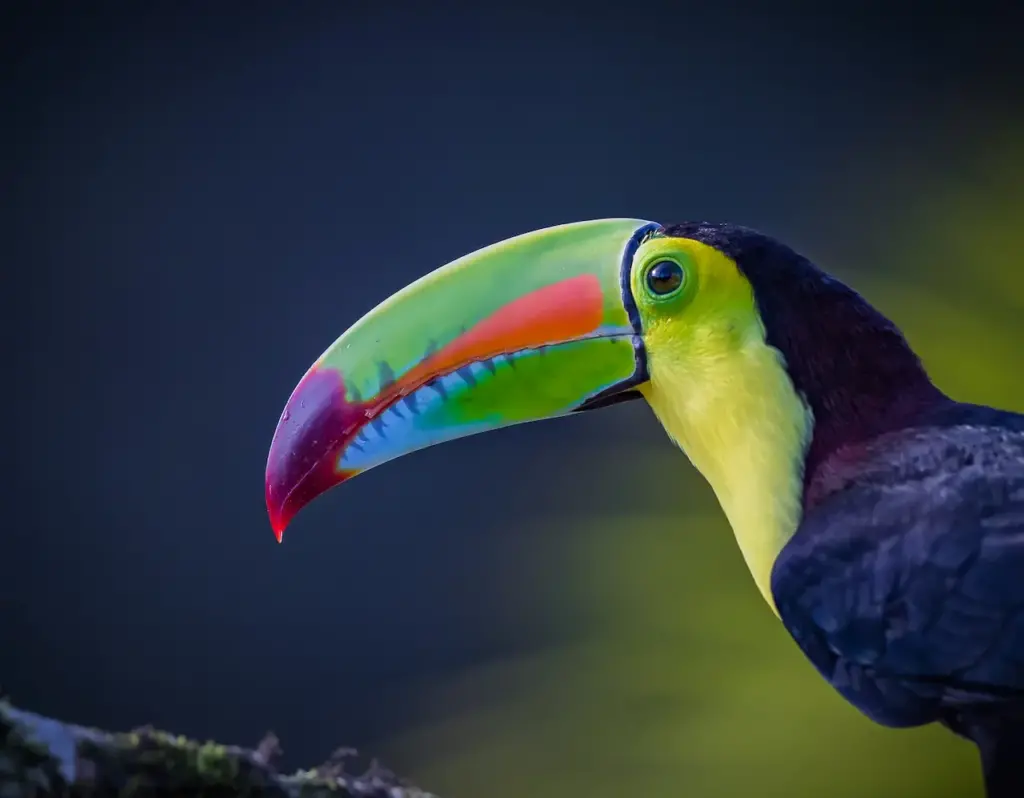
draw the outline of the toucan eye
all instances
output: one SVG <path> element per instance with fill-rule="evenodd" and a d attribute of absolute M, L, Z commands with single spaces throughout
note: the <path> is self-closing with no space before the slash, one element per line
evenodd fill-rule
<path fill-rule="evenodd" d="M 648 269 L 646 276 L 646 283 L 648 288 L 653 295 L 661 297 L 671 294 L 676 291 L 682 286 L 684 279 L 684 273 L 682 267 L 673 260 L 663 260 L 655 263 Z"/>

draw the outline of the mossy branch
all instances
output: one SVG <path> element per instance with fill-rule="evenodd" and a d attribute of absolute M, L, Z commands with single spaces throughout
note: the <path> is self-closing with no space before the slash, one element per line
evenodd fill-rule
<path fill-rule="evenodd" d="M 276 772 L 272 761 L 280 752 L 276 738 L 270 734 L 254 749 L 195 741 L 147 728 L 125 733 L 113 733 L 57 721 L 16 708 L 0 699 L 0 798 L 20 798 L 24 796 L 109 796 L 141 798 L 148 796 L 196 796 L 202 798 L 245 796 L 252 798 L 435 798 L 400 779 L 374 763 L 366 773 L 355 775 L 345 772 L 345 759 L 355 753 L 348 749 L 339 749 L 325 765 L 288 775 Z"/>

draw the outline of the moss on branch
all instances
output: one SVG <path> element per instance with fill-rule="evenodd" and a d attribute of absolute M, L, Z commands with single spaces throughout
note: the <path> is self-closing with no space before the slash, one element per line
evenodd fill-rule
<path fill-rule="evenodd" d="M 435 798 L 374 764 L 362 775 L 347 774 L 344 760 L 355 752 L 344 748 L 335 753 L 327 763 L 311 770 L 287 774 L 278 773 L 272 762 L 280 751 L 275 737 L 269 735 L 253 749 L 210 742 L 203 743 L 148 728 L 125 733 L 114 733 L 68 724 L 16 708 L 0 699 L 0 798 L 20 798 L 24 796 L 109 796 L 116 798 L 176 797 L 225 798 L 240 796 L 259 798 Z"/>

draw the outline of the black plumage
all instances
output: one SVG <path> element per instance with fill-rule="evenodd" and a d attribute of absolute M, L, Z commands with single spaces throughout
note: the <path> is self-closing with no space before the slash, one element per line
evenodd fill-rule
<path fill-rule="evenodd" d="M 938 722 L 978 744 L 989 798 L 1024 798 L 1024 415 L 956 402 L 935 386 L 899 329 L 855 292 L 786 246 L 755 231 L 731 225 L 688 223 L 665 228 L 664 235 L 700 240 L 731 257 L 752 284 L 768 342 L 784 355 L 789 377 L 814 414 L 813 437 L 803 463 L 803 518 L 773 566 L 772 594 L 783 623 L 819 672 L 851 703 L 880 724 L 899 728 Z"/>
<path fill-rule="evenodd" d="M 1024 417 L 950 402 L 938 408 L 911 428 L 881 436 L 848 461 L 840 450 L 834 462 L 824 464 L 817 478 L 828 484 L 774 564 L 772 590 L 781 618 L 805 654 L 844 697 L 877 722 L 898 728 L 938 721 L 979 744 L 990 796 L 1024 796 Z"/>

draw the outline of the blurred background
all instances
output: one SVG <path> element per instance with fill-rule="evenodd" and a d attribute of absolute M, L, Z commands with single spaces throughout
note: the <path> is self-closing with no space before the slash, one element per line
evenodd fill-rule
<path fill-rule="evenodd" d="M 902 325 L 940 385 L 959 398 L 1024 410 L 1024 124 L 1020 11 L 872 3 L 833 5 L 701 3 L 476 7 L 467 3 L 225 2 L 7 3 L 2 13 L 5 108 L 4 285 L 6 439 L 0 597 L 0 680 L 21 706 L 72 721 L 121 729 L 148 723 L 197 737 L 252 744 L 270 727 L 282 737 L 286 767 L 313 766 L 341 744 L 356 746 L 446 798 L 655 795 L 714 796 L 981 796 L 975 750 L 938 728 L 886 731 L 857 714 L 815 674 L 758 595 L 709 488 L 667 440 L 643 403 L 458 441 L 380 467 L 306 509 L 278 547 L 265 516 L 262 478 L 269 441 L 286 398 L 311 361 L 358 316 L 418 275 L 482 245 L 541 226 L 601 216 L 730 220 L 772 232 L 855 286 Z"/>

